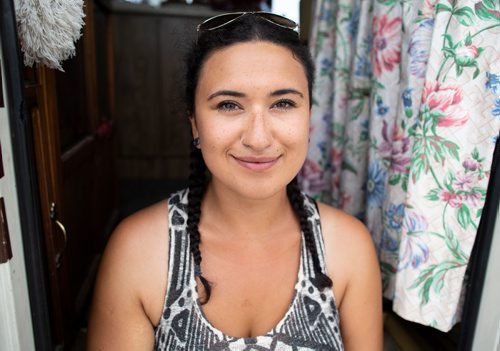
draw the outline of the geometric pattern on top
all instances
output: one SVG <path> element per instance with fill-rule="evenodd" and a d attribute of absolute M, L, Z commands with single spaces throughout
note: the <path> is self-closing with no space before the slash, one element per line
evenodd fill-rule
<path fill-rule="evenodd" d="M 168 283 L 163 312 L 159 325 L 155 329 L 155 350 L 225 350 L 229 351 L 258 350 L 292 350 L 339 351 L 344 349 L 339 328 L 339 316 L 332 289 L 326 287 L 322 292 L 315 286 L 313 262 L 302 235 L 300 266 L 292 301 L 288 310 L 280 322 L 271 330 L 264 335 L 250 338 L 237 338 L 226 335 L 211 324 L 204 315 L 198 300 L 198 294 L 194 274 L 194 264 L 189 245 L 189 237 L 186 229 L 188 188 L 171 195 L 168 202 L 169 230 L 169 258 Z M 324 272 L 324 249 L 319 214 L 315 201 L 303 194 L 303 198 L 309 221 L 313 224 L 313 230 L 321 267 Z"/>

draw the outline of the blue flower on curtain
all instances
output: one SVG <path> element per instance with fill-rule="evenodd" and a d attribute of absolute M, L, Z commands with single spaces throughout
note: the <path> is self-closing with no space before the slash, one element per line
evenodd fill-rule
<path fill-rule="evenodd" d="M 412 32 L 408 50 L 410 59 L 410 73 L 415 76 L 420 77 L 424 77 L 427 69 L 427 63 L 429 55 L 429 49 L 434 26 L 434 18 L 428 18 L 419 23 Z"/>
<path fill-rule="evenodd" d="M 370 31 L 363 39 L 360 47 L 359 52 L 356 56 L 355 64 L 355 68 L 353 74 L 358 77 L 371 78 L 371 67 L 370 56 L 372 39 Z"/>
<path fill-rule="evenodd" d="M 429 248 L 426 244 L 418 234 L 409 234 L 405 235 L 401 241 L 399 249 L 400 253 L 398 267 L 398 271 L 402 271 L 410 266 L 415 269 L 419 267 L 423 263 L 427 261 L 429 257 Z"/>
<path fill-rule="evenodd" d="M 382 97 L 378 96 L 377 95 L 376 102 L 376 114 L 381 117 L 382 117 L 387 114 L 387 113 L 389 110 L 389 106 L 385 105 L 382 99 Z"/>
<path fill-rule="evenodd" d="M 402 96 L 403 104 L 403 105 L 405 109 L 405 113 L 407 110 L 411 111 L 412 105 L 412 88 L 406 88 L 403 92 Z M 409 114 L 407 113 L 406 113 L 407 115 Z"/>
<path fill-rule="evenodd" d="M 368 168 L 368 178 L 366 183 L 367 201 L 369 206 L 373 206 L 378 207 L 382 205 L 384 199 L 385 187 L 386 170 L 382 167 L 376 162 L 372 162 Z"/>
<path fill-rule="evenodd" d="M 357 6 L 352 10 L 352 14 L 350 20 L 348 24 L 347 30 L 354 40 L 357 36 L 359 26 L 360 14 L 360 10 L 359 6 Z"/>
<path fill-rule="evenodd" d="M 492 112 L 493 116 L 498 117 L 500 117 L 500 99 L 496 99 L 494 105 Z"/>
<path fill-rule="evenodd" d="M 500 75 L 494 74 L 490 72 L 486 72 L 486 76 L 487 80 L 485 85 L 487 89 L 494 93 L 495 95 L 499 95 L 500 93 Z"/>
<path fill-rule="evenodd" d="M 325 58 L 321 61 L 321 64 L 319 68 L 320 70 L 320 74 L 324 74 L 332 69 L 333 63 L 331 59 Z"/>
<path fill-rule="evenodd" d="M 408 210 L 405 213 L 403 224 L 404 228 L 407 233 L 412 235 L 425 232 L 428 228 L 428 224 L 425 216 L 420 215 L 414 211 Z"/>
<path fill-rule="evenodd" d="M 417 268 L 423 263 L 427 261 L 429 257 L 429 246 L 422 240 L 422 236 L 426 231 L 428 227 L 425 217 L 418 214 L 408 209 L 405 214 L 403 224 L 405 235 L 402 237 L 400 245 L 400 252 L 399 256 L 398 271 L 402 271 L 411 265 L 412 268 Z"/>
<path fill-rule="evenodd" d="M 396 205 L 391 203 L 388 210 L 387 211 L 387 215 L 386 215 L 388 222 L 389 226 L 394 229 L 399 229 L 401 228 L 403 224 L 403 220 L 405 212 L 404 204 L 400 204 Z"/>

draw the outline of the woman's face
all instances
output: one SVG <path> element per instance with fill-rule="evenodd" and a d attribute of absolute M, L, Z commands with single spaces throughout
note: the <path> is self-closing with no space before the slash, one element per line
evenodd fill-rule
<path fill-rule="evenodd" d="M 267 42 L 255 41 L 237 44 L 216 51 L 208 57 L 201 70 L 195 96 L 195 116 L 191 120 L 194 137 L 200 137 L 200 146 L 205 162 L 212 175 L 212 185 L 220 188 L 224 188 L 250 198 L 264 198 L 274 195 L 284 188 L 297 174 L 305 159 L 308 147 L 310 114 L 307 78 L 302 64 L 294 58 L 291 51 L 281 46 Z"/>

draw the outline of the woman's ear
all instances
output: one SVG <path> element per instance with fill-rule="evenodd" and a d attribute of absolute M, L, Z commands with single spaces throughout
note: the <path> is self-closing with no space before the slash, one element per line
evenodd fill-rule
<path fill-rule="evenodd" d="M 189 116 L 189 120 L 191 125 L 191 129 L 193 140 L 197 138 L 199 138 L 198 128 L 197 128 L 195 115 L 194 114 L 190 114 Z"/>

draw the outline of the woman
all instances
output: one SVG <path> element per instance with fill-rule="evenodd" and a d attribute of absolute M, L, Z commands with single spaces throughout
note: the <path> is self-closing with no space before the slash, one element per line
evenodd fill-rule
<path fill-rule="evenodd" d="M 169 200 L 149 207 L 132 216 L 119 225 L 106 248 L 98 277 L 89 329 L 89 349 L 96 350 L 232 350 L 380 350 L 382 346 L 381 293 L 379 269 L 371 239 L 363 225 L 343 212 L 315 202 L 300 192 L 295 178 L 305 160 L 308 145 L 313 69 L 308 49 L 300 44 L 295 23 L 283 17 L 265 13 L 224 14 L 206 21 L 198 27 L 198 39 L 189 56 L 186 93 L 193 138 L 191 172 L 188 189 L 172 195 Z"/>

